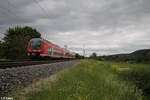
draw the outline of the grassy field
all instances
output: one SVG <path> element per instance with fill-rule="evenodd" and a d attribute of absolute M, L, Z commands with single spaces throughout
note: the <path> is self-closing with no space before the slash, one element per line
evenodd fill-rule
<path fill-rule="evenodd" d="M 122 62 L 110 62 L 106 61 L 104 62 L 105 64 L 106 65 L 110 67 L 124 80 L 132 83 L 136 85 L 136 87 L 138 87 L 141 91 L 142 89 L 142 95 L 143 93 L 144 100 L 150 100 L 150 64 L 133 64 Z M 123 70 L 125 71 L 122 71 Z"/>
<path fill-rule="evenodd" d="M 27 100 L 142 100 L 143 98 L 142 93 L 133 83 L 129 81 L 123 80 L 121 76 L 118 75 L 121 74 L 115 71 L 117 70 L 113 68 L 110 64 L 110 62 L 104 62 L 92 60 L 83 60 L 78 63 L 74 66 L 68 69 L 64 72 L 57 76 L 57 79 L 52 82 L 44 81 L 42 82 L 47 84 L 41 84 L 37 86 L 33 86 L 32 88 L 39 88 L 33 91 L 29 91 L 25 93 L 23 98 Z"/>

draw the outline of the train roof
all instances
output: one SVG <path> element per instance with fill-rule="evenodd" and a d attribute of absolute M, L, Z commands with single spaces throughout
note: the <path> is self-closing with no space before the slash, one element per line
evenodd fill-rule
<path fill-rule="evenodd" d="M 30 41 L 35 40 L 42 40 L 40 41 L 44 40 L 40 38 L 34 38 L 30 39 Z"/>

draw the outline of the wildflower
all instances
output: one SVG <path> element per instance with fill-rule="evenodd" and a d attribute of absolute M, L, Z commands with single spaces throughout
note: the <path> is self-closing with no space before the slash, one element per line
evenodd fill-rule
<path fill-rule="evenodd" d="M 116 71 L 119 71 L 120 69 L 120 67 L 116 65 L 112 65 L 111 68 Z"/>

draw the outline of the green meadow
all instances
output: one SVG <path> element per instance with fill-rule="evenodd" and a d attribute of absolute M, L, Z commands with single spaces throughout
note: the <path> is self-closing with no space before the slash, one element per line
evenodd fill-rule
<path fill-rule="evenodd" d="M 124 64 L 112 62 L 104 62 L 93 60 L 82 60 L 72 67 L 67 69 L 64 71 L 58 74 L 56 79 L 52 81 L 44 81 L 40 84 L 36 86 L 32 86 L 33 90 L 31 91 L 27 91 L 23 96 L 24 100 L 140 100 L 147 99 L 144 94 L 143 90 L 137 85 L 136 80 L 132 80 L 132 74 L 135 66 L 131 66 L 130 64 Z M 38 88 L 39 89 L 34 89 L 34 88 Z M 128 68 L 131 67 L 133 68 Z"/>

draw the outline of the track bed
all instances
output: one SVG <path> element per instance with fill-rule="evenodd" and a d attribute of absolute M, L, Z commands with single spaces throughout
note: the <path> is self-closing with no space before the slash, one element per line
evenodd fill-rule
<path fill-rule="evenodd" d="M 35 61 L 31 60 L 25 60 L 27 61 L 23 60 L 25 61 L 8 61 L 0 62 L 0 69 L 12 68 L 24 66 L 34 65 L 43 64 L 54 63 L 59 62 L 63 62 L 67 60 L 33 60 Z"/>

